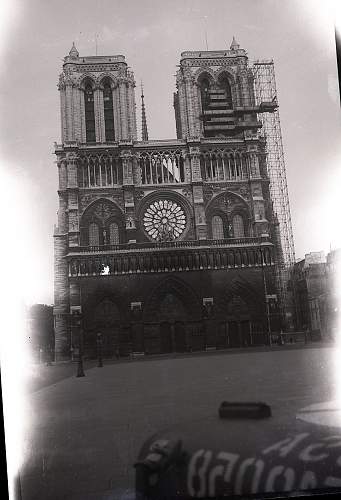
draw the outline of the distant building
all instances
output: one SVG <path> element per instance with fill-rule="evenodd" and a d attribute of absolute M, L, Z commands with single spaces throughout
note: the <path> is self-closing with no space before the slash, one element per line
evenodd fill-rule
<path fill-rule="evenodd" d="M 306 331 L 310 337 L 316 339 L 321 338 L 327 340 L 335 340 L 340 324 L 340 283 L 341 261 L 341 249 L 330 251 L 326 259 L 324 252 L 314 252 L 306 254 L 305 258 L 294 265 L 291 275 L 291 286 L 295 308 L 295 329 L 298 331 Z"/>
<path fill-rule="evenodd" d="M 278 331 L 283 327 L 285 303 L 284 268 L 293 261 L 293 245 L 283 155 L 278 148 L 281 143 L 277 98 L 272 61 L 249 64 L 247 53 L 233 40 L 229 50 L 182 52 L 176 80 L 177 90 L 174 97 L 177 139 L 151 140 L 148 133 L 144 95 L 142 99 L 142 141 L 137 141 L 135 108 L 134 77 L 123 56 L 80 56 L 74 45 L 65 59 L 59 81 L 62 139 L 55 149 L 59 175 L 59 201 L 58 222 L 55 232 L 55 300 L 54 309 L 57 359 L 68 358 L 78 341 L 79 319 L 72 321 L 76 313 L 80 313 L 86 354 L 95 355 L 97 334 L 102 333 L 104 355 L 111 356 L 118 351 L 123 355 L 133 351 L 153 353 L 233 347 L 269 343 L 269 330 Z"/>
<path fill-rule="evenodd" d="M 341 249 L 337 249 L 330 252 L 327 257 L 326 270 L 327 294 L 326 300 L 327 326 L 327 331 L 330 338 L 339 341 L 341 338 Z"/>

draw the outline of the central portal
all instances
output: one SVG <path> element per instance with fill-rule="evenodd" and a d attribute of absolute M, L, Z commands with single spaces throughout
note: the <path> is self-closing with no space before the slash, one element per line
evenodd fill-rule
<path fill-rule="evenodd" d="M 186 333 L 186 325 L 187 315 L 185 306 L 179 298 L 173 293 L 166 293 L 160 304 L 159 312 L 160 326 L 160 349 L 161 353 L 178 352 L 183 352 L 187 350 Z"/>

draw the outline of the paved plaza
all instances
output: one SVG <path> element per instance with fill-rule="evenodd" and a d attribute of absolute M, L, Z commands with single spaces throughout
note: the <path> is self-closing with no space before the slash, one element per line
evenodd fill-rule
<path fill-rule="evenodd" d="M 153 433 L 175 425 L 183 425 L 205 418 L 215 419 L 220 402 L 224 400 L 263 401 L 271 405 L 274 419 L 279 419 L 283 426 L 305 406 L 334 399 L 337 394 L 338 375 L 336 370 L 338 351 L 332 346 L 312 345 L 299 348 L 218 353 L 202 355 L 108 363 L 98 369 L 94 363 L 86 367 L 86 377 L 75 378 L 76 364 L 45 366 L 41 368 L 45 383 L 35 379 L 29 395 L 25 449 L 26 464 L 21 473 L 22 500 L 86 500 L 133 499 L 134 479 L 133 465 L 143 441 Z"/>

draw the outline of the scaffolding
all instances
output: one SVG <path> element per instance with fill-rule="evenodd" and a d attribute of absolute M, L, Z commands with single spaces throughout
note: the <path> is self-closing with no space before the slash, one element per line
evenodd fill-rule
<path fill-rule="evenodd" d="M 282 255 L 278 255 L 277 276 L 277 282 L 279 291 L 282 313 L 285 318 L 290 308 L 290 300 L 288 296 L 288 282 L 289 272 L 295 261 L 295 253 L 290 211 L 288 191 L 283 147 L 275 77 L 274 64 L 272 60 L 267 61 L 255 61 L 252 68 L 254 79 L 254 85 L 256 104 L 263 108 L 264 112 L 259 113 L 258 117 L 262 124 L 262 130 L 266 141 L 267 169 L 270 182 L 270 193 L 273 205 L 273 209 L 279 225 L 279 233 L 282 252 Z"/>

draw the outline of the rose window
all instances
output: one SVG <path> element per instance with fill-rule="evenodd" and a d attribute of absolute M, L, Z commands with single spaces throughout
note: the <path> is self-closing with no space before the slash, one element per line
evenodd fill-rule
<path fill-rule="evenodd" d="M 148 235 L 156 241 L 170 241 L 179 237 L 185 229 L 186 221 L 186 217 L 182 208 L 175 202 L 168 200 L 160 200 L 151 204 L 144 213 L 143 220 L 144 227 Z"/>

